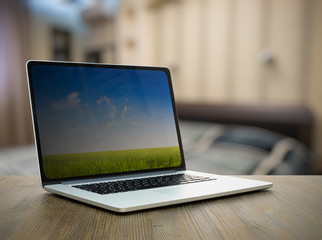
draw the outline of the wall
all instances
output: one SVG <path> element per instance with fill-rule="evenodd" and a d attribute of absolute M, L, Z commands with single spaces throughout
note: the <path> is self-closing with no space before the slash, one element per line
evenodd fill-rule
<path fill-rule="evenodd" d="M 83 39 L 86 34 L 86 30 L 84 25 L 79 25 L 75 20 L 71 20 L 68 16 L 65 20 L 64 14 L 57 12 L 53 11 L 48 14 L 43 10 L 37 10 L 37 9 L 30 12 L 30 38 L 31 58 L 38 60 L 53 60 L 52 30 L 54 26 L 55 27 L 69 32 L 71 36 L 71 61 L 83 61 L 84 55 L 84 44 Z"/>
<path fill-rule="evenodd" d="M 319 164 L 319 168 L 322 169 L 322 106 L 322 64 L 322 30 L 321 26 L 322 20 L 322 1 L 318 0 L 315 0 L 310 2 L 311 11 L 310 18 L 308 45 L 309 47 L 308 58 L 306 59 L 307 71 L 307 76 L 305 76 L 305 83 L 307 84 L 307 88 L 305 89 L 307 92 L 305 101 L 308 106 L 313 110 L 315 117 L 315 127 L 314 144 L 315 142 L 314 150 L 317 156 L 320 160 Z"/>
<path fill-rule="evenodd" d="M 174 0 L 170 1 L 122 0 L 118 16 L 118 59 L 120 63 L 149 65 L 162 65 L 171 67 L 175 93 L 177 101 L 243 104 L 282 105 L 304 105 L 311 109 L 315 117 L 315 141 L 314 150 L 322 163 L 322 130 L 322 74 L 321 70 L 322 62 L 322 51 L 321 47 L 322 37 L 320 24 L 322 20 L 322 1 L 316 0 L 200 0 Z"/>

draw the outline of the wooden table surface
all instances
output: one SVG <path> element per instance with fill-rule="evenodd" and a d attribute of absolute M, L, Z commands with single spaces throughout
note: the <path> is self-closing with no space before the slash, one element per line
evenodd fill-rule
<path fill-rule="evenodd" d="M 119 214 L 88 205 L 45 192 L 40 186 L 39 178 L 35 176 L 0 176 L 0 239 L 186 239 L 315 239 L 322 239 L 322 176 L 240 176 L 242 177 L 270 181 L 274 183 L 273 189 L 191 203 L 125 214 Z"/>

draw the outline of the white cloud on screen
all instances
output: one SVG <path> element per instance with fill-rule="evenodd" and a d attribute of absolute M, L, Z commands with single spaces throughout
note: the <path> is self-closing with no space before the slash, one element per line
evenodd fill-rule
<path fill-rule="evenodd" d="M 55 111 L 58 111 L 72 108 L 80 106 L 81 100 L 79 97 L 79 92 L 73 92 L 59 100 L 56 101 L 54 100 L 51 101 L 52 107 Z"/>
<path fill-rule="evenodd" d="M 128 109 L 127 105 L 124 105 L 121 115 L 121 120 L 123 120 L 125 116 L 126 112 L 127 114 Z"/>
<path fill-rule="evenodd" d="M 110 104 L 111 100 L 111 99 L 105 96 L 103 96 L 95 102 L 98 102 L 96 103 L 100 105 L 101 104 L 105 103 Z"/>
<path fill-rule="evenodd" d="M 102 96 L 101 98 L 96 101 L 96 102 L 98 105 L 102 105 L 106 104 L 108 106 L 108 110 L 107 110 L 109 118 L 113 120 L 115 119 L 117 110 L 117 107 L 111 103 L 111 98 L 109 98 L 106 96 Z"/>

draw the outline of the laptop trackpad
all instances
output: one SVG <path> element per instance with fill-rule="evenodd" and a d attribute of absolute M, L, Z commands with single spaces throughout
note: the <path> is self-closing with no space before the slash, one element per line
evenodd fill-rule
<path fill-rule="evenodd" d="M 153 192 L 155 192 L 173 196 L 174 197 L 178 197 L 182 198 L 189 197 L 198 196 L 206 194 L 209 194 L 209 185 L 207 184 L 193 184 L 189 185 L 184 185 L 172 187 L 163 188 L 159 188 L 151 190 Z"/>

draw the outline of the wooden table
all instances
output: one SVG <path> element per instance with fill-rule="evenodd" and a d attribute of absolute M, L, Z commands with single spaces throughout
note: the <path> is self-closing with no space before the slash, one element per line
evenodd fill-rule
<path fill-rule="evenodd" d="M 242 176 L 249 178 L 270 181 L 274 183 L 274 187 L 268 190 L 173 206 L 125 214 L 118 214 L 61 197 L 48 193 L 41 189 L 38 177 L 34 176 L 0 176 L 0 239 L 186 239 L 322 239 L 322 176 Z"/>

